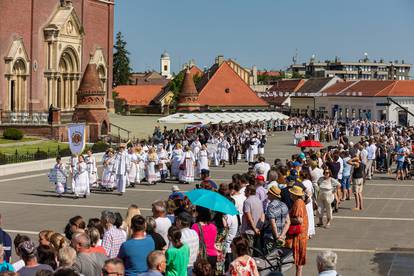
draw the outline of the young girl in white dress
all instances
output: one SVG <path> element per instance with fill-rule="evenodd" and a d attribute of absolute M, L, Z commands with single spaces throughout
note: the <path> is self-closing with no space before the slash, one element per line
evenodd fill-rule
<path fill-rule="evenodd" d="M 85 198 L 90 194 L 89 183 L 89 176 L 87 168 L 87 164 L 85 163 L 84 158 L 81 154 L 78 158 L 77 170 L 75 176 L 75 185 L 74 190 L 75 198 L 82 196 Z"/>
<path fill-rule="evenodd" d="M 197 176 L 200 177 L 201 170 L 204 169 L 209 170 L 209 164 L 208 166 L 209 161 L 208 156 L 207 147 L 206 145 L 202 145 L 201 149 L 198 153 L 197 162 Z"/>
<path fill-rule="evenodd" d="M 114 188 L 115 184 L 115 175 L 113 171 L 115 162 L 114 154 L 113 149 L 108 149 L 108 150 L 105 155 L 103 161 L 103 165 L 102 184 L 103 188 L 112 190 Z"/>
<path fill-rule="evenodd" d="M 50 180 L 54 182 L 55 186 L 55 190 L 58 196 L 60 198 L 65 191 L 65 190 L 67 179 L 67 174 L 65 166 L 61 161 L 61 157 L 57 157 L 56 159 L 56 163 L 53 168 L 51 172 L 52 175 L 53 173 L 53 178 Z"/>

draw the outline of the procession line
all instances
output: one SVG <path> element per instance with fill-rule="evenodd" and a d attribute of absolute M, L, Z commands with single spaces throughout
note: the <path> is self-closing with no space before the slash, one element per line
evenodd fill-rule
<path fill-rule="evenodd" d="M 335 219 L 347 219 L 364 220 L 381 220 L 398 221 L 414 221 L 414 218 L 401 218 L 383 217 L 366 217 L 342 216 L 334 216 Z"/>
<path fill-rule="evenodd" d="M 309 251 L 330 251 L 348 253 L 374 253 L 393 254 L 405 254 L 410 255 L 414 254 L 414 251 L 395 250 L 385 249 L 357 249 L 337 248 L 327 248 L 311 247 L 307 247 L 308 252 Z"/>
<path fill-rule="evenodd" d="M 129 207 L 110 206 L 90 205 L 85 205 L 65 204 L 44 203 L 28 202 L 22 202 L 4 201 L 0 201 L 0 204 L 23 205 L 36 206 L 61 207 L 69 207 L 82 208 L 103 209 L 108 209 L 127 210 L 128 208 Z M 151 211 L 151 209 L 149 208 L 140 208 L 140 210 L 147 211 Z"/>

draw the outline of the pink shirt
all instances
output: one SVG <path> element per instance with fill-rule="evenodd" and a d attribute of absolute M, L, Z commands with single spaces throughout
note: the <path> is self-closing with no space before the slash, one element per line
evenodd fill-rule
<path fill-rule="evenodd" d="M 206 225 L 202 225 L 202 229 L 204 238 L 204 242 L 206 246 L 206 252 L 208 256 L 217 256 L 217 251 L 215 247 L 215 243 L 217 235 L 217 229 L 215 225 L 210 223 Z M 200 239 L 201 239 L 199 231 L 199 228 L 197 224 L 193 224 L 192 229 L 196 231 Z"/>

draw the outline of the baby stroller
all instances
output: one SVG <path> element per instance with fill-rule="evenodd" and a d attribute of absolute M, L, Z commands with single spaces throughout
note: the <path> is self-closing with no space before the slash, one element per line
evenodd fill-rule
<path fill-rule="evenodd" d="M 258 270 L 261 276 L 266 276 L 273 272 L 279 272 L 284 273 L 292 267 L 294 263 L 293 253 L 291 249 L 287 248 L 275 248 L 271 250 L 268 254 L 264 254 L 259 250 L 255 248 L 252 248 L 255 257 L 254 258 L 256 262 Z"/>

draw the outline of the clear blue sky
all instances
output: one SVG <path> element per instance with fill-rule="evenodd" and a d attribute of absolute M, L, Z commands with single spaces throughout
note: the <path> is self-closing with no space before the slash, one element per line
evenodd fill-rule
<path fill-rule="evenodd" d="M 171 57 L 173 71 L 177 71 L 183 63 L 193 58 L 201 69 L 205 66 L 210 66 L 218 54 L 235 59 L 242 65 L 250 67 L 255 64 L 262 69 L 285 69 L 291 62 L 297 48 L 300 62 L 307 61 L 313 53 L 317 59 L 323 60 L 340 56 L 342 60 L 350 61 L 360 59 L 366 51 L 371 59 L 399 60 L 403 59 L 408 63 L 414 63 L 414 0 L 349 0 L 345 1 L 305 0 L 149 0 L 115 0 L 115 32 L 121 31 L 126 38 L 131 56 L 132 67 L 136 71 L 151 69 L 159 70 L 159 58 L 164 49 L 168 51 Z"/>

